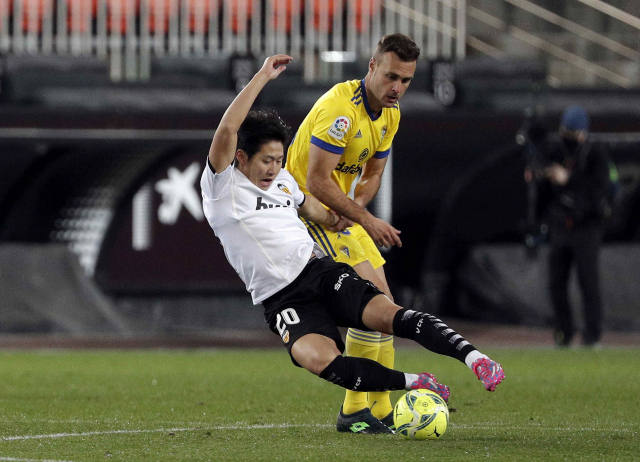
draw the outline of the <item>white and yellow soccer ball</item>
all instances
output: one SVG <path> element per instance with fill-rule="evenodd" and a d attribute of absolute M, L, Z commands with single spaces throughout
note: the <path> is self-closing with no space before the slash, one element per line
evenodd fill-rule
<path fill-rule="evenodd" d="M 425 389 L 419 389 L 408 392 L 399 399 L 395 406 L 393 415 L 396 432 L 405 438 L 410 439 L 422 440 L 427 439 L 438 439 L 444 434 L 447 428 L 449 420 L 449 411 L 446 403 L 440 396 L 433 392 Z"/>

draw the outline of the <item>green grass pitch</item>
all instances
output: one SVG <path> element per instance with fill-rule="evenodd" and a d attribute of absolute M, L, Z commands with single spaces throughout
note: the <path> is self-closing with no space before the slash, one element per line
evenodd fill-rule
<path fill-rule="evenodd" d="M 396 368 L 413 372 L 429 371 L 452 388 L 450 426 L 442 439 L 435 441 L 408 441 L 396 435 L 340 435 L 333 428 L 344 390 L 291 365 L 285 350 L 36 351 L 0 353 L 0 460 L 74 461 L 251 460 L 351 460 L 482 460 L 640 460 L 640 349 L 571 350 L 498 348 L 485 351 L 503 364 L 507 378 L 494 394 L 486 392 L 470 370 L 455 360 L 416 349 L 397 350 Z M 393 392 L 394 401 L 402 392 Z"/>

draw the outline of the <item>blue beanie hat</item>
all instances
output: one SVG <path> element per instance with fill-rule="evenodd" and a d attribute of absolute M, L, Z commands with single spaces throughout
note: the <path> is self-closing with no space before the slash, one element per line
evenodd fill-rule
<path fill-rule="evenodd" d="M 561 123 L 561 127 L 569 131 L 575 131 L 579 130 L 584 131 L 589 131 L 589 118 L 587 113 L 582 107 L 578 106 L 572 106 L 566 109 L 562 117 Z"/>

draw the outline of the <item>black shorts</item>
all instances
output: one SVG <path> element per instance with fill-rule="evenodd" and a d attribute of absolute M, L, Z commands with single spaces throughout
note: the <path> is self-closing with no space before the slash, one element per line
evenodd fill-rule
<path fill-rule="evenodd" d="M 351 327 L 367 331 L 371 330 L 362 323 L 362 313 L 365 307 L 372 298 L 383 293 L 372 283 L 359 277 L 351 266 L 336 262 L 328 257 L 312 259 L 300 274 L 290 285 L 263 301 L 265 319 L 272 331 L 281 337 L 290 355 L 292 345 L 300 338 L 309 333 L 319 334 L 334 340 L 339 350 L 343 353 L 345 347 L 342 337 L 337 327 Z M 291 357 L 293 364 L 300 365 Z"/>

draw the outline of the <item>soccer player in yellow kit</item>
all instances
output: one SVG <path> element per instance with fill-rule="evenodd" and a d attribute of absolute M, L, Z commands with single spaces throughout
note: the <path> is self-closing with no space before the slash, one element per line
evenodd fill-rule
<path fill-rule="evenodd" d="M 311 236 L 334 260 L 351 265 L 360 276 L 371 281 L 393 301 L 382 266 L 385 262 L 377 247 L 401 246 L 400 231 L 368 212 L 365 207 L 377 194 L 393 140 L 398 128 L 400 117 L 399 101 L 407 89 L 413 77 L 420 51 L 412 39 L 402 34 L 393 34 L 382 37 L 370 62 L 365 79 L 344 82 L 336 85 L 318 100 L 302 123 L 288 151 L 286 168 L 295 178 L 303 192 L 311 194 L 342 217 L 337 225 L 331 228 L 303 219 Z M 337 429 L 343 432 L 355 431 L 374 417 L 388 426 L 393 426 L 392 407 L 388 392 L 367 393 L 348 390 L 338 418 Z M 392 368 L 394 364 L 393 336 L 378 333 L 349 329 L 346 341 L 346 355 L 376 360 L 386 367 Z M 353 200 L 347 197 L 353 182 L 360 172 L 360 178 L 355 188 Z"/>

